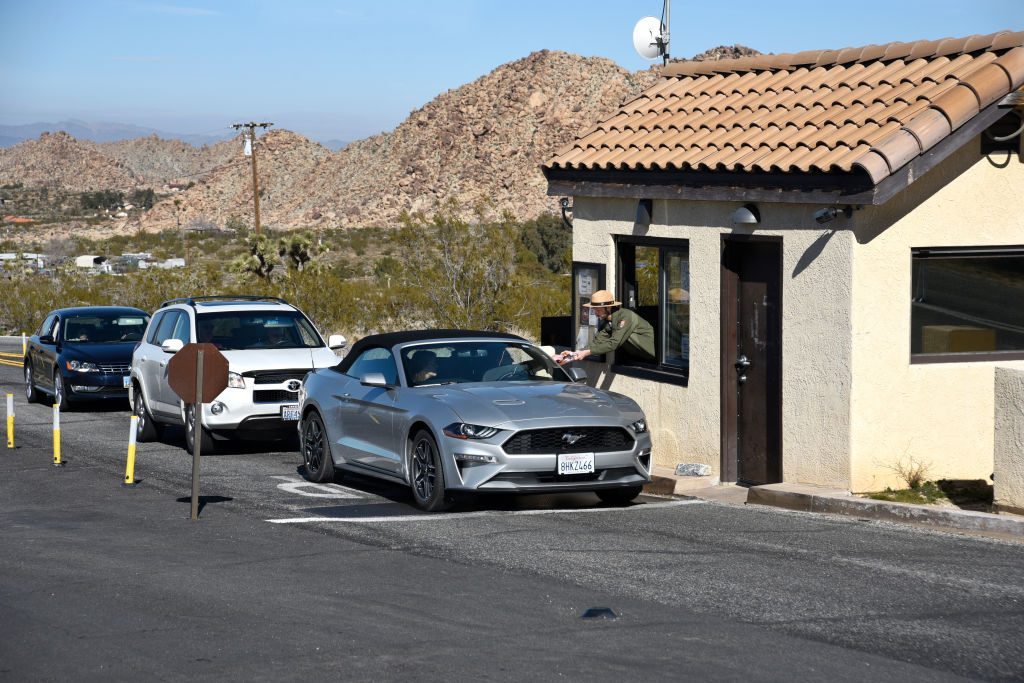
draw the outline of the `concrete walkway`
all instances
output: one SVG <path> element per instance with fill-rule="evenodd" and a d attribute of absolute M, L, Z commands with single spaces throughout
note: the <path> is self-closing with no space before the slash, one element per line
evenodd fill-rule
<path fill-rule="evenodd" d="M 749 487 L 732 484 L 721 484 L 709 477 L 676 477 L 667 472 L 656 471 L 652 483 L 644 488 L 648 493 L 693 498 L 729 505 L 763 505 L 797 511 L 844 515 L 865 519 L 900 523 L 937 530 L 983 536 L 1024 543 L 1024 516 L 1009 514 L 996 514 L 929 505 L 919 505 L 873 500 L 856 496 L 845 490 L 808 485 L 783 483 Z"/>

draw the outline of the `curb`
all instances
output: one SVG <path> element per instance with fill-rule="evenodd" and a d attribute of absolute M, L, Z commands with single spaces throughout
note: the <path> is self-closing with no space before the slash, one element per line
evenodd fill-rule
<path fill-rule="evenodd" d="M 797 511 L 837 514 L 868 519 L 902 523 L 942 530 L 967 532 L 1024 542 L 1024 517 L 1015 517 L 972 511 L 937 509 L 917 505 L 868 500 L 851 496 L 827 495 L 772 488 L 776 485 L 750 487 L 746 503 L 777 507 Z"/>

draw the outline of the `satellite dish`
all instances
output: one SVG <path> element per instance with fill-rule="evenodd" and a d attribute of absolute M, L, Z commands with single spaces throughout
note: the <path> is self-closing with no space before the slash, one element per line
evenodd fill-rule
<path fill-rule="evenodd" d="M 633 35 L 633 45 L 638 54 L 645 59 L 656 59 L 664 54 L 664 47 L 661 21 L 654 17 L 644 17 L 638 21 L 634 28 Z"/>

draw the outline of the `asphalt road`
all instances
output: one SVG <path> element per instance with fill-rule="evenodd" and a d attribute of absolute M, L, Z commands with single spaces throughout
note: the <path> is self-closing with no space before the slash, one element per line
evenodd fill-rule
<path fill-rule="evenodd" d="M 25 403 L 19 369 L 0 364 L 0 391 L 16 393 L 16 449 L 0 451 L 0 680 L 509 680 L 737 679 L 940 680 L 959 678 L 1024 681 L 1024 546 L 851 519 L 649 497 L 628 508 L 603 508 L 592 495 L 492 498 L 462 504 L 451 513 L 424 516 L 414 509 L 405 490 L 364 479 L 341 479 L 330 485 L 305 484 L 291 444 L 257 444 L 202 458 L 200 520 L 189 521 L 191 460 L 173 429 L 161 443 L 139 444 L 135 488 L 122 488 L 129 424 L 127 406 L 93 406 L 62 416 L 63 469 L 52 467 L 52 409 Z M 581 619 L 590 607 L 611 607 L 617 619 Z M 0 346 L 0 351 L 20 351 L 20 344 Z"/>

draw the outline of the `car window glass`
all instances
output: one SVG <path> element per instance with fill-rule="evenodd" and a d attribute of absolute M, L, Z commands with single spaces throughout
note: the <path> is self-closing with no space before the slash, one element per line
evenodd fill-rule
<path fill-rule="evenodd" d="M 347 375 L 360 379 L 370 373 L 379 373 L 383 374 L 388 384 L 397 384 L 397 367 L 390 350 L 382 348 L 371 348 L 363 352 L 350 366 Z"/>
<path fill-rule="evenodd" d="M 179 311 L 169 311 L 165 313 L 164 318 L 161 322 L 153 342 L 157 345 L 162 345 L 164 341 L 172 337 L 175 326 L 179 315 Z"/>
<path fill-rule="evenodd" d="M 286 349 L 323 347 L 324 343 L 310 323 L 299 312 L 292 310 L 252 310 L 254 311 L 202 312 L 196 315 L 196 337 L 199 342 L 212 343 L 220 349 Z"/>
<path fill-rule="evenodd" d="M 146 338 L 146 342 L 150 344 L 156 344 L 155 340 L 158 328 L 166 316 L 166 312 L 159 312 L 154 317 L 149 326 Z"/>
<path fill-rule="evenodd" d="M 56 314 L 49 314 L 40 326 L 36 334 L 41 337 L 47 335 L 51 330 L 57 317 Z"/>
<path fill-rule="evenodd" d="M 422 344 L 403 348 L 401 354 L 407 385 L 412 386 L 465 382 L 528 381 L 570 381 L 564 370 L 555 364 L 551 357 L 537 347 L 528 344 L 487 341 L 464 341 L 466 342 Z"/>
<path fill-rule="evenodd" d="M 184 346 L 190 342 L 190 335 L 191 329 L 190 320 L 188 314 L 184 312 L 179 312 L 178 319 L 171 337 L 180 340 Z"/>

